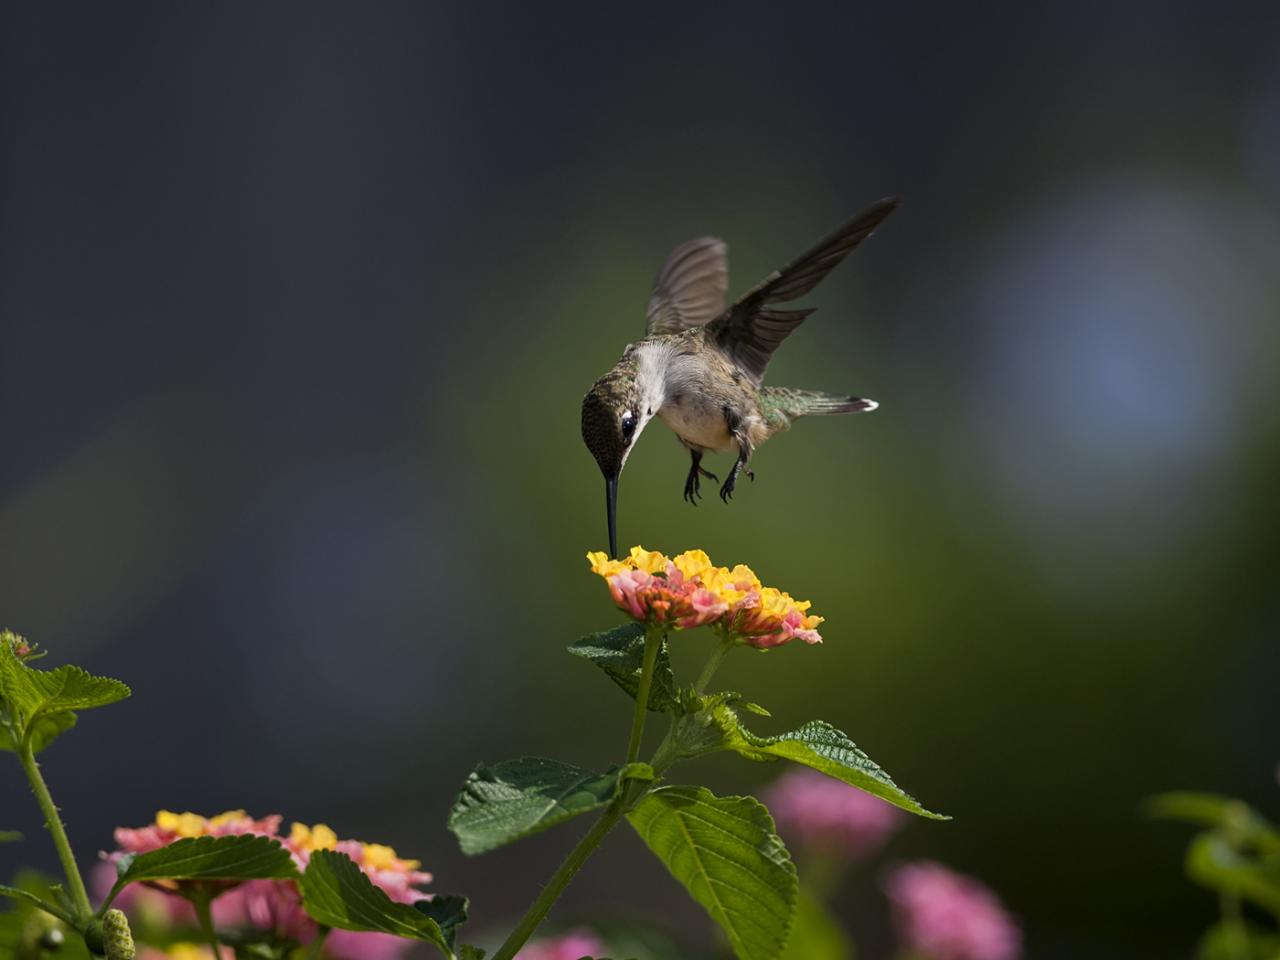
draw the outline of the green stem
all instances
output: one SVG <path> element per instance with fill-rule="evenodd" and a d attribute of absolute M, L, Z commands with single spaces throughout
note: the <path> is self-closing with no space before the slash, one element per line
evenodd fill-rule
<path fill-rule="evenodd" d="M 647 790 L 647 785 L 631 780 L 568 855 L 515 928 L 490 960 L 512 960 L 545 918 L 570 882 L 606 836 Z M 647 632 L 641 674 L 627 751 L 627 764 L 638 760 L 648 709 L 648 703 L 656 661 L 663 642 L 663 633 L 660 628 L 650 627 Z"/>
<path fill-rule="evenodd" d="M 326 926 L 319 926 L 316 936 L 309 945 L 305 955 L 308 960 L 319 960 L 323 953 L 323 945 L 331 929 Z"/>
<path fill-rule="evenodd" d="M 566 887 L 610 830 L 618 823 L 625 811 L 624 801 L 620 798 L 613 802 L 569 854 L 517 926 L 494 954 L 491 960 L 512 960 L 547 915 Z"/>
<path fill-rule="evenodd" d="M 659 628 L 649 627 L 646 634 L 641 677 L 636 697 L 636 702 L 627 753 L 627 764 L 638 760 L 648 708 L 648 703 L 656 659 L 663 640 L 663 633 Z"/>
<path fill-rule="evenodd" d="M 1223 925 L 1230 932 L 1229 951 L 1236 960 L 1247 960 L 1248 954 L 1248 940 L 1246 928 L 1244 924 L 1239 896 L 1223 891 L 1220 895 L 1220 915 Z"/>
<path fill-rule="evenodd" d="M 3 885 L 0 885 L 0 896 L 5 896 L 25 901 L 72 927 L 76 927 L 76 921 L 67 913 L 58 907 L 27 891 Z"/>
<path fill-rule="evenodd" d="M 19 758 L 45 819 L 67 879 L 77 916 L 73 926 L 78 928 L 93 915 L 85 884 L 79 871 L 64 828 L 55 805 L 36 761 L 29 742 L 24 742 L 19 751 Z"/>
<path fill-rule="evenodd" d="M 730 637 L 725 635 L 703 668 L 695 684 L 695 691 L 700 694 L 704 693 L 711 680 L 717 671 L 727 653 L 735 646 L 735 641 Z"/>
<path fill-rule="evenodd" d="M 215 960 L 221 960 L 221 954 L 218 939 L 213 925 L 210 906 L 212 899 L 206 892 L 202 892 L 190 898 L 195 910 L 199 926 L 209 943 Z"/>

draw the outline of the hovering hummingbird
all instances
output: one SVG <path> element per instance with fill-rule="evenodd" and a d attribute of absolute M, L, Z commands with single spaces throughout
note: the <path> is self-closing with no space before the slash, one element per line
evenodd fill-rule
<path fill-rule="evenodd" d="M 774 272 L 725 309 L 728 282 L 727 247 L 722 240 L 706 236 L 676 247 L 659 271 L 648 302 L 646 337 L 627 346 L 619 362 L 592 385 L 582 404 L 582 436 L 605 477 L 610 554 L 617 557 L 616 509 L 618 478 L 640 433 L 655 414 L 669 426 L 692 455 L 684 487 L 684 499 L 696 506 L 702 476 L 719 483 L 718 477 L 700 465 L 705 452 L 737 449 L 737 458 L 719 492 L 726 504 L 732 496 L 740 472 L 755 480 L 747 465 L 755 448 L 802 416 L 866 412 L 878 406 L 874 400 L 762 384 L 773 351 L 814 309 L 785 310 L 775 307 L 808 293 L 898 206 L 897 198 L 883 198 L 781 269 Z"/>

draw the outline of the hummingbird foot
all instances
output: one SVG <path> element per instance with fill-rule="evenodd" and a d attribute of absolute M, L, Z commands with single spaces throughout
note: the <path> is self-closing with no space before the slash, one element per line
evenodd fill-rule
<path fill-rule="evenodd" d="M 739 460 L 734 466 L 720 490 L 721 499 L 727 504 L 732 497 L 736 486 L 736 480 L 739 473 L 745 473 L 752 482 L 754 482 L 754 473 L 746 467 L 744 462 Z"/>
<path fill-rule="evenodd" d="M 692 463 L 686 479 L 684 490 L 684 499 L 693 505 L 697 506 L 697 499 L 701 498 L 700 477 L 706 477 L 714 482 L 718 482 L 718 476 L 700 466 L 701 453 L 692 452 Z"/>

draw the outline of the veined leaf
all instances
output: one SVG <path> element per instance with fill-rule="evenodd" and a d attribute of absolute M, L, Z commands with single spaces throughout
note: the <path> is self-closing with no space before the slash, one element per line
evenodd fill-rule
<path fill-rule="evenodd" d="M 1280 918 L 1280 866 L 1273 864 L 1269 867 L 1236 851 L 1224 836 L 1216 832 L 1202 834 L 1193 839 L 1188 849 L 1185 866 L 1188 877 L 1194 881 L 1215 890 L 1231 893 L 1250 901 Z"/>
<path fill-rule="evenodd" d="M 789 933 L 798 894 L 797 872 L 766 808 L 752 797 L 718 797 L 702 787 L 673 786 L 659 788 L 642 799 L 627 817 L 648 846 L 724 930 L 738 960 L 774 960 L 782 953 Z"/>
<path fill-rule="evenodd" d="M 320 924 L 339 929 L 362 932 L 378 932 L 433 943 L 448 957 L 453 958 L 453 953 L 439 922 L 426 912 L 431 904 L 425 903 L 423 907 L 395 902 L 369 880 L 362 870 L 346 855 L 332 851 L 316 851 L 312 856 L 299 884 L 306 912 Z"/>
<path fill-rule="evenodd" d="M 455 951 L 456 931 L 468 918 L 469 899 L 460 896 L 436 894 L 430 900 L 422 899 L 411 905 L 438 924 L 450 952 Z"/>
<path fill-rule="evenodd" d="M 638 623 L 630 623 L 607 631 L 586 635 L 568 647 L 570 653 L 588 659 L 599 667 L 633 699 L 637 697 L 642 670 L 646 628 Z M 672 712 L 678 709 L 677 690 L 665 638 L 658 652 L 647 708 L 655 712 Z"/>
<path fill-rule="evenodd" d="M 35 750 L 45 746 L 60 733 L 75 724 L 74 711 L 109 705 L 130 695 L 129 687 L 119 681 L 92 675 L 76 666 L 66 665 L 48 671 L 30 667 L 22 661 L 8 643 L 0 643 L 0 697 L 18 741 L 29 740 Z M 0 748 L 12 750 L 22 746 L 6 733 L 0 740 Z"/>
<path fill-rule="evenodd" d="M 62 733 L 76 725 L 77 715 L 69 711 L 60 711 L 43 715 L 27 728 L 28 738 L 34 753 L 39 753 Z M 18 748 L 11 737 L 7 728 L 0 726 L 0 750 L 16 752 Z"/>
<path fill-rule="evenodd" d="M 153 851 L 121 859 L 117 865 L 118 878 L 107 900 L 107 906 L 125 885 L 133 882 L 159 880 L 206 880 L 297 879 L 298 872 L 288 851 L 274 838 L 246 834 L 215 837 L 184 838 Z"/>
<path fill-rule="evenodd" d="M 472 773 L 450 812 L 448 827 L 458 838 L 464 854 L 478 854 L 540 831 L 578 815 L 604 807 L 614 798 L 619 780 L 619 771 L 615 769 L 602 774 L 558 761 L 533 757 L 527 757 L 491 765 L 483 765 Z"/>
<path fill-rule="evenodd" d="M 738 723 L 736 730 L 730 732 L 729 747 L 749 759 L 762 760 L 785 759 L 808 766 L 852 786 L 857 787 L 909 812 L 932 819 L 945 820 L 950 818 L 927 810 L 894 783 L 887 773 L 841 731 L 822 721 L 811 721 L 793 731 L 770 737 L 756 736 Z"/>

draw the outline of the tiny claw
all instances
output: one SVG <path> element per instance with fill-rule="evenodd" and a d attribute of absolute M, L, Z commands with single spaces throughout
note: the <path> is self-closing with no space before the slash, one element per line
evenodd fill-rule
<path fill-rule="evenodd" d="M 719 479 L 717 475 L 704 468 L 699 467 L 698 470 L 701 475 L 706 478 L 718 483 Z"/>
<path fill-rule="evenodd" d="M 697 505 L 697 498 L 701 496 L 696 474 L 691 473 L 686 480 L 683 497 L 686 501 L 695 506 Z"/>

